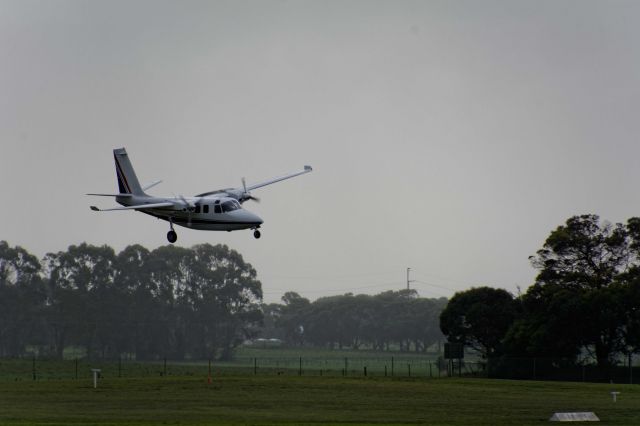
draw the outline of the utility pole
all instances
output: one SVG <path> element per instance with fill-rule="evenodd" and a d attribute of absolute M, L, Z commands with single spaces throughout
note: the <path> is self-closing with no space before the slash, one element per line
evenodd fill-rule
<path fill-rule="evenodd" d="M 410 283 L 416 281 L 414 280 L 410 280 L 410 272 L 411 268 L 407 268 L 407 290 L 410 290 Z"/>

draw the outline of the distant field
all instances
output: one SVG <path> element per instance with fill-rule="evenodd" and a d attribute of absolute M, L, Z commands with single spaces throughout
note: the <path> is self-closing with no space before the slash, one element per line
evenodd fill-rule
<path fill-rule="evenodd" d="M 194 425 L 217 424 L 310 424 L 314 423 L 387 424 L 427 423 L 433 425 L 543 425 L 554 411 L 595 411 L 605 425 L 640 425 L 640 386 L 553 382 L 504 381 L 480 379 L 443 379 L 372 377 L 350 377 L 217 375 L 209 386 L 205 376 L 192 377 L 104 378 L 94 390 L 90 379 L 0 382 L 0 425 L 140 425 L 175 424 Z M 609 393 L 614 388 L 621 393 L 617 403 L 613 403 Z"/>

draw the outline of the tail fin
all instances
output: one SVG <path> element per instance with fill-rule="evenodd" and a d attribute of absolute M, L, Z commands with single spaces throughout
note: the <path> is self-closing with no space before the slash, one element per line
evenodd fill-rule
<path fill-rule="evenodd" d="M 126 152 L 125 148 L 113 149 L 117 179 L 118 180 L 119 192 L 122 194 L 146 195 L 141 187 L 137 177 Z"/>

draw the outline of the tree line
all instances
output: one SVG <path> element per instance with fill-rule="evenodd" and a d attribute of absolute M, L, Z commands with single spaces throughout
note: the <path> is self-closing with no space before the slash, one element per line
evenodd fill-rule
<path fill-rule="evenodd" d="M 621 357 L 640 352 L 640 218 L 630 218 L 626 224 L 602 222 L 597 215 L 574 216 L 550 233 L 542 248 L 529 259 L 539 272 L 533 285 L 522 294 L 514 295 L 504 290 L 481 286 L 456 293 L 451 300 L 421 298 L 412 290 L 388 291 L 376 295 L 350 294 L 320 298 L 312 302 L 294 292 L 287 292 L 280 303 L 262 303 L 262 288 L 254 268 L 235 251 L 224 245 L 199 244 L 190 248 L 163 246 L 151 251 L 139 245 L 130 245 L 117 254 L 111 247 L 80 244 L 39 259 L 24 249 L 0 240 L 0 357 L 20 356 L 32 352 L 61 358 L 68 347 L 79 347 L 90 357 L 113 358 L 129 354 L 139 360 L 162 358 L 183 359 L 230 358 L 241 342 L 258 336 L 282 339 L 287 345 L 335 348 L 414 351 L 423 352 L 443 339 L 464 344 L 488 358 L 510 357 L 582 359 L 590 357 L 603 367 L 615 364 Z"/>
<path fill-rule="evenodd" d="M 438 327 L 438 317 L 447 299 L 422 299 L 413 291 L 388 291 L 375 296 L 350 294 L 321 298 L 312 302 L 293 292 L 286 292 L 280 304 L 262 304 L 262 289 L 255 270 L 240 254 L 224 245 L 197 245 L 190 248 L 163 246 L 151 251 L 140 245 L 130 245 L 117 254 L 111 247 L 84 244 L 70 246 L 67 250 L 47 254 L 41 260 L 21 247 L 12 247 L 0 240 L 0 357 L 16 357 L 34 353 L 63 359 L 66 349 L 74 348 L 92 358 L 114 358 L 130 356 L 138 360 L 230 358 L 240 344 L 259 335 L 280 338 L 286 345 L 360 349 L 422 351 L 444 338 Z"/>
<path fill-rule="evenodd" d="M 462 343 L 479 351 L 483 356 L 491 358 L 516 357 L 563 358 L 574 362 L 587 358 L 594 360 L 599 367 L 608 367 L 635 353 L 640 353 L 640 218 L 630 218 L 626 224 L 602 222 L 596 214 L 570 217 L 565 224 L 552 231 L 541 249 L 529 259 L 539 272 L 533 285 L 523 294 L 515 296 L 503 290 L 486 287 L 475 288 L 455 294 L 440 317 L 441 328 L 449 341 Z"/>
<path fill-rule="evenodd" d="M 415 290 L 401 290 L 399 291 L 386 291 L 376 295 L 348 294 L 320 298 L 312 302 L 294 292 L 287 292 L 282 298 L 282 304 L 269 304 L 264 306 L 265 324 L 262 334 L 266 337 L 277 337 L 292 345 L 321 347 L 333 349 L 342 349 L 347 348 L 355 350 L 365 348 L 379 351 L 390 350 L 424 352 L 433 345 L 444 340 L 439 327 L 439 316 L 447 302 L 446 298 L 434 299 L 420 298 Z"/>
<path fill-rule="evenodd" d="M 71 245 L 66 251 L 47 254 L 41 261 L 21 247 L 10 247 L 6 241 L 0 241 L 0 357 L 23 356 L 28 350 L 42 355 L 62 358 L 66 347 L 81 347 L 88 357 L 115 358 L 129 353 L 139 360 L 156 359 L 162 357 L 173 359 L 218 357 L 229 358 L 234 348 L 252 334 L 263 317 L 260 308 L 262 289 L 254 268 L 243 260 L 240 254 L 224 245 L 203 244 L 188 248 L 165 246 L 151 251 L 139 245 L 128 246 L 118 254 L 109 246 Z"/>

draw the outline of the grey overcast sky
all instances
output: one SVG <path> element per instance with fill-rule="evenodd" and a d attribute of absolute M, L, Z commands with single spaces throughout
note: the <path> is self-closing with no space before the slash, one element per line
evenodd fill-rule
<path fill-rule="evenodd" d="M 84 196 L 88 192 L 113 192 L 117 188 L 111 149 L 126 146 L 141 182 L 165 181 L 151 191 L 155 195 L 192 194 L 240 184 L 242 175 L 251 183 L 313 165 L 312 174 L 254 191 L 263 203 L 244 205 L 264 219 L 262 239 L 256 241 L 248 231 L 225 233 L 178 229 L 179 245 L 224 243 L 237 250 L 257 269 L 268 302 L 277 301 L 287 289 L 311 299 L 348 292 L 371 294 L 404 287 L 406 267 L 412 267 L 413 286 L 425 297 L 447 296 L 474 285 L 527 289 L 536 275 L 527 258 L 540 248 L 550 231 L 574 214 L 595 213 L 614 223 L 640 214 L 640 143 L 640 2 L 615 0 L 463 1 L 62 1 L 0 0 L 0 193 L 0 238 L 40 255 L 79 243 L 108 244 L 117 250 L 138 242 L 151 249 L 166 244 L 167 223 L 133 212 L 94 213 L 88 205 L 110 206 L 111 200 Z"/>

